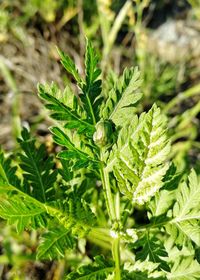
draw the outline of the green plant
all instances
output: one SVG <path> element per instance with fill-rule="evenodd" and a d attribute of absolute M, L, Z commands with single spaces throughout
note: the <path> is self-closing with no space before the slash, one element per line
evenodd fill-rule
<path fill-rule="evenodd" d="M 84 239 L 89 247 L 82 249 L 82 260 L 77 261 L 80 267 L 74 264 L 68 268 L 66 279 L 116 279 L 199 279 L 200 271 L 199 258 L 200 234 L 199 224 L 200 212 L 200 179 L 193 169 L 187 179 L 187 171 L 183 174 L 177 173 L 175 165 L 169 162 L 170 144 L 167 128 L 167 120 L 155 103 L 148 112 L 143 112 L 139 117 L 135 113 L 135 108 L 142 96 L 140 89 L 140 74 L 137 68 L 126 69 L 116 82 L 109 78 L 102 84 L 97 56 L 90 42 L 87 42 L 85 58 L 85 78 L 81 76 L 72 60 L 60 50 L 58 51 L 64 68 L 71 74 L 78 87 L 78 94 L 73 92 L 69 85 L 63 93 L 54 83 L 50 85 L 38 85 L 39 95 L 44 101 L 55 124 L 50 129 L 56 144 L 62 147 L 55 158 L 47 153 L 43 144 L 39 145 L 30 135 L 29 131 L 24 128 L 18 141 L 21 149 L 15 164 L 1 152 L 0 157 L 0 216 L 11 224 L 15 224 L 19 233 L 26 229 L 40 229 L 41 238 L 37 253 L 39 259 L 69 258 L 70 251 L 76 255 L 81 252 L 80 246 L 84 247 Z M 88 250 L 89 259 L 83 257 Z"/>

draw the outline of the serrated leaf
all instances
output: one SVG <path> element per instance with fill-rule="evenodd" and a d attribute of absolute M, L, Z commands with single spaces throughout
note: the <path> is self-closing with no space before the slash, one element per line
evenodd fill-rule
<path fill-rule="evenodd" d="M 38 87 L 39 94 L 40 98 L 41 98 L 47 102 L 48 103 L 44 106 L 51 111 L 51 117 L 56 120 L 64 122 L 65 126 L 66 127 L 70 129 L 76 129 L 78 133 L 86 133 L 90 138 L 93 134 L 95 130 L 94 126 L 92 124 L 88 123 L 86 119 L 85 119 L 75 111 L 71 108 L 67 106 L 58 99 L 52 95 L 51 90 L 52 92 L 52 88 L 50 86 L 49 90 L 44 86 L 40 84 Z"/>
<path fill-rule="evenodd" d="M 38 259 L 47 260 L 54 260 L 58 258 L 63 258 L 65 255 L 65 251 L 71 249 L 69 250 L 73 249 L 75 242 L 74 238 L 71 235 L 70 231 L 62 226 L 58 225 L 57 227 L 55 226 L 43 234 L 41 238 L 40 244 L 37 250 L 37 257 Z"/>
<path fill-rule="evenodd" d="M 135 261 L 134 264 L 128 263 L 126 263 L 124 267 L 124 271 L 122 273 L 122 279 L 125 280 L 154 280 L 152 279 L 159 280 L 166 280 L 166 272 L 157 270 L 159 264 L 154 263 L 150 261 L 144 260 L 146 261 L 139 260 L 137 261 Z"/>
<path fill-rule="evenodd" d="M 10 158 L 6 158 L 4 155 L 3 151 L 0 148 L 0 180 L 1 192 L 6 192 L 6 186 L 8 187 L 10 184 L 20 189 L 21 189 L 21 183 L 19 179 L 16 175 L 17 168 L 16 166 L 12 166 L 12 163 Z M 5 188 L 2 187 L 5 186 Z"/>
<path fill-rule="evenodd" d="M 172 236 L 172 237 L 176 243 L 182 245 L 186 239 L 191 240 L 200 246 L 200 181 L 196 174 L 194 170 L 192 170 L 189 176 L 189 182 L 188 186 L 185 182 L 182 183 L 177 191 L 176 198 L 176 202 L 173 208 L 173 214 L 172 212 L 173 217 L 172 221 L 166 226 L 167 230 Z"/>
<path fill-rule="evenodd" d="M 170 270 L 166 260 L 164 259 L 168 257 L 168 254 L 165 249 L 164 246 L 159 239 L 158 239 L 154 236 L 155 237 L 150 237 L 148 233 L 146 234 L 133 245 L 139 248 L 141 247 L 143 248 L 136 252 L 136 260 L 145 261 L 147 260 L 148 261 L 155 263 L 157 263 L 159 268 L 164 269 L 162 270 L 168 271 Z"/>
<path fill-rule="evenodd" d="M 153 199 L 152 199 L 148 205 L 150 209 L 153 216 L 155 222 L 155 218 L 165 214 L 167 211 L 172 205 L 175 199 L 175 192 L 173 191 L 168 191 L 164 189 L 157 193 Z"/>
<path fill-rule="evenodd" d="M 73 168 L 75 169 L 79 169 L 85 167 L 87 167 L 91 165 L 95 165 L 95 167 L 98 163 L 98 161 L 93 158 L 89 155 L 83 151 L 79 149 L 74 145 L 66 134 L 60 128 L 56 127 L 51 127 L 50 130 L 52 132 L 54 141 L 58 144 L 67 148 L 67 150 L 62 151 L 58 153 L 58 157 L 59 157 L 66 160 L 73 160 Z"/>
<path fill-rule="evenodd" d="M 116 81 L 115 87 L 111 89 L 108 97 L 104 105 L 102 103 L 101 114 L 102 118 L 110 119 L 117 125 L 123 126 L 126 120 L 127 123 L 133 116 L 135 111 L 133 105 L 140 100 L 142 96 L 141 92 L 137 92 L 142 80 L 139 79 L 140 73 L 137 68 L 131 68 L 129 69 L 125 69 L 122 76 Z"/>
<path fill-rule="evenodd" d="M 88 233 L 95 224 L 96 222 L 96 218 L 89 205 L 82 199 L 75 194 L 77 193 L 72 193 L 67 200 L 68 201 L 57 201 L 52 204 L 50 209 L 47 210 L 50 212 L 48 212 L 51 216 L 56 218 L 60 224 L 62 224 L 65 228 L 66 229 L 71 231 L 73 235 L 81 237 L 83 237 L 88 234 Z"/>
<path fill-rule="evenodd" d="M 5 198 L 1 198 L 0 203 L 0 217 L 7 220 L 10 225 L 16 225 L 17 232 L 19 233 L 28 228 L 33 228 L 35 229 L 39 227 L 45 227 L 47 219 L 46 212 L 45 208 L 41 207 L 22 197 L 18 195 L 13 195 L 10 199 Z"/>
<path fill-rule="evenodd" d="M 167 275 L 167 279 L 184 280 L 198 280 L 200 276 L 200 264 L 195 260 L 191 257 L 187 257 L 183 258 L 180 258 L 176 259 L 170 273 Z"/>
<path fill-rule="evenodd" d="M 166 173 L 166 174 L 163 179 L 164 185 L 163 184 L 163 189 L 170 191 L 177 189 L 178 186 L 181 179 L 183 175 L 182 173 L 178 172 L 177 173 L 177 169 L 173 162 L 172 163 Z"/>
<path fill-rule="evenodd" d="M 47 155 L 47 153 L 43 144 L 36 149 L 35 140 L 31 138 L 30 134 L 27 129 L 24 128 L 21 134 L 21 138 L 18 141 L 20 145 L 23 152 L 20 155 L 21 162 L 20 166 L 23 171 L 23 176 L 30 189 L 25 191 L 41 202 L 45 202 L 53 200 L 55 197 L 55 193 L 54 184 L 56 180 L 57 176 L 57 171 L 53 169 L 54 165 L 53 158 Z"/>
<path fill-rule="evenodd" d="M 101 101 L 101 96 L 100 96 L 102 88 L 101 89 L 102 82 L 100 78 L 99 77 L 101 73 L 101 71 L 98 67 L 98 57 L 90 41 L 88 39 L 86 43 L 85 64 L 85 80 L 82 87 L 81 86 L 82 92 L 80 96 L 81 99 L 84 107 L 90 117 L 91 121 L 94 123 L 99 120 L 99 105 Z"/>
<path fill-rule="evenodd" d="M 64 279 L 69 280 L 105 280 L 108 274 L 109 275 L 114 269 L 113 265 L 112 263 L 107 261 L 101 256 L 96 256 L 95 259 L 95 261 L 91 264 L 83 266 L 81 266 L 76 272 L 72 272 Z"/>
<path fill-rule="evenodd" d="M 142 204 L 147 201 L 164 185 L 162 180 L 168 168 L 167 158 L 170 150 L 169 141 L 166 132 L 166 119 L 160 112 L 160 110 L 155 104 L 147 114 L 142 114 L 139 119 L 135 116 L 132 121 L 131 125 L 128 127 L 124 127 L 119 133 L 117 142 L 113 147 L 107 164 L 107 168 L 110 172 L 114 165 L 114 173 L 118 182 L 120 191 L 130 199 L 132 196 L 132 199 L 135 203 Z"/>
<path fill-rule="evenodd" d="M 57 48 L 58 53 L 61 59 L 61 62 L 64 67 L 74 78 L 77 82 L 79 84 L 83 83 L 82 82 L 82 79 L 79 74 L 77 69 L 72 59 L 62 51 Z"/>

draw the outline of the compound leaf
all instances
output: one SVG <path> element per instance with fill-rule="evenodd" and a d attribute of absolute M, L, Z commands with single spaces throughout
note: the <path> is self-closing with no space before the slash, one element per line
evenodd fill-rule
<path fill-rule="evenodd" d="M 40 244 L 37 250 L 37 258 L 45 260 L 49 259 L 50 260 L 54 260 L 60 257 L 64 257 L 65 255 L 65 251 L 70 249 L 70 250 L 74 248 L 75 241 L 71 234 L 69 230 L 59 225 L 56 228 L 55 224 L 54 226 L 42 235 Z"/>
<path fill-rule="evenodd" d="M 59 223 L 65 227 L 65 229 L 69 230 L 71 231 L 73 235 L 81 237 L 85 236 L 91 229 L 95 224 L 96 222 L 96 218 L 90 207 L 84 200 L 79 197 L 74 193 L 69 196 L 69 198 L 65 201 L 60 201 L 54 202 L 48 210 L 48 212 L 51 216 L 56 218 Z"/>
<path fill-rule="evenodd" d="M 177 191 L 176 198 L 176 202 L 173 208 L 173 214 L 172 212 L 173 217 L 172 221 L 166 227 L 168 231 L 176 243 L 182 245 L 187 239 L 191 240 L 200 246 L 200 187 L 200 182 L 199 178 L 194 170 L 192 170 L 189 176 L 189 184 L 183 181 Z"/>
<path fill-rule="evenodd" d="M 136 203 L 141 204 L 147 201 L 164 185 L 162 180 L 169 166 L 167 162 L 167 158 L 170 150 L 170 146 L 166 131 L 166 118 L 160 112 L 160 110 L 155 104 L 148 113 L 142 114 L 140 118 L 134 117 L 130 126 L 128 127 L 124 127 L 119 133 L 117 143 L 113 146 L 107 165 L 107 170 L 114 170 L 114 174 L 118 182 L 118 185 L 121 192 Z"/>
<path fill-rule="evenodd" d="M 122 76 L 117 80 L 115 86 L 110 91 L 107 99 L 105 103 L 106 104 L 102 104 L 101 112 L 101 116 L 106 119 L 110 119 L 117 125 L 122 125 L 133 117 L 134 109 L 133 105 L 141 99 L 142 95 L 141 93 L 137 91 L 142 81 L 139 79 L 140 73 L 138 68 L 131 68 L 129 69 L 125 69 Z"/>
<path fill-rule="evenodd" d="M 21 139 L 17 139 L 23 151 L 20 155 L 21 162 L 20 166 L 24 173 L 24 177 L 26 184 L 28 184 L 29 189 L 28 193 L 39 201 L 44 202 L 50 201 L 55 199 L 55 193 L 54 184 L 56 180 L 57 176 L 57 171 L 53 169 L 55 164 L 52 157 L 48 156 L 44 144 L 40 145 L 38 149 L 35 144 L 35 140 L 31 138 L 30 134 L 26 128 L 24 128 L 21 134 Z"/>
<path fill-rule="evenodd" d="M 90 155 L 89 153 L 88 155 L 85 151 L 89 151 L 85 146 L 85 150 L 83 144 L 82 146 L 82 150 L 81 148 L 77 148 L 74 144 L 66 134 L 66 133 L 62 131 L 59 127 L 51 127 L 50 130 L 52 132 L 54 141 L 58 144 L 67 148 L 67 150 L 62 151 L 58 153 L 58 157 L 62 158 L 63 159 L 72 161 L 73 159 L 73 168 L 75 169 L 79 169 L 83 167 L 87 167 L 91 165 L 97 165 L 98 161 L 94 159 L 90 149 Z"/>
<path fill-rule="evenodd" d="M 168 254 L 159 239 L 158 239 L 154 236 L 155 237 L 150 237 L 149 234 L 145 234 L 140 240 L 136 242 L 135 247 L 139 246 L 139 248 L 141 247 L 143 248 L 139 250 L 141 251 L 136 252 L 136 260 L 140 260 L 144 261 L 146 260 L 155 263 L 157 263 L 159 267 L 160 268 L 164 270 L 169 271 L 170 270 L 166 260 L 162 259 L 168 257 Z"/>
<path fill-rule="evenodd" d="M 2 197 L 0 200 L 0 217 L 7 220 L 10 225 L 16 225 L 17 232 L 21 233 L 24 229 L 31 228 L 35 229 L 39 227 L 45 227 L 47 222 L 46 211 L 42 206 L 39 206 L 26 198 L 26 199 L 19 195 L 14 195 L 8 199 L 7 197 Z"/>
<path fill-rule="evenodd" d="M 102 88 L 101 89 L 102 82 L 100 78 L 99 77 L 101 73 L 101 71 L 98 67 L 98 57 L 90 41 L 88 40 L 87 39 L 85 58 L 85 80 L 82 87 L 81 86 L 82 92 L 80 96 L 81 99 L 84 107 L 90 117 L 91 122 L 94 123 L 99 119 L 99 105 L 101 101 L 101 96 L 100 96 Z"/>
<path fill-rule="evenodd" d="M 1 191 L 0 192 L 2 192 L 6 191 L 6 187 L 7 187 L 10 185 L 12 185 L 20 189 L 21 187 L 21 183 L 19 179 L 16 175 L 17 168 L 16 166 L 12 166 L 12 163 L 10 158 L 6 158 L 4 155 L 3 151 L 0 148 L 0 187 Z M 4 185 L 5 187 L 5 188 L 3 187 Z"/>
<path fill-rule="evenodd" d="M 105 280 L 108 275 L 114 270 L 113 264 L 110 262 L 105 261 L 105 259 L 101 256 L 96 256 L 94 261 L 93 263 L 88 265 L 82 266 L 76 271 L 75 272 L 71 272 L 66 278 L 66 280 Z"/>
<path fill-rule="evenodd" d="M 62 51 L 57 48 L 58 53 L 61 59 L 61 62 L 64 67 L 74 78 L 78 84 L 81 84 L 82 83 L 82 79 L 78 72 L 78 71 L 72 59 Z"/>
<path fill-rule="evenodd" d="M 171 273 L 170 273 L 167 275 L 167 279 L 182 280 L 198 280 L 200 275 L 200 264 L 195 260 L 191 257 L 183 257 L 185 258 L 180 258 L 176 259 L 173 266 L 172 265 Z"/>
<path fill-rule="evenodd" d="M 66 128 L 72 129 L 76 129 L 77 132 L 81 134 L 84 133 L 91 137 L 93 134 L 95 130 L 94 126 L 92 124 L 88 123 L 86 119 L 81 115 L 77 113 L 77 109 L 76 111 L 66 105 L 52 94 L 54 88 L 50 87 L 49 89 L 41 84 L 38 86 L 39 96 L 48 103 L 44 106 L 52 112 L 51 117 L 56 120 L 64 122 Z"/>

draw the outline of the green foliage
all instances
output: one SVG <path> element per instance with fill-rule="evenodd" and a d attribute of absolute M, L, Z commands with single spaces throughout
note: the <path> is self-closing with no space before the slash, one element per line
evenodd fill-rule
<path fill-rule="evenodd" d="M 178 172 L 176 166 L 170 163 L 170 141 L 167 129 L 167 119 L 155 103 L 147 112 L 136 115 L 136 106 L 141 98 L 139 72 L 137 68 L 126 69 L 120 78 L 114 76 L 102 82 L 98 65 L 98 57 L 90 42 L 87 41 L 85 60 L 85 77 L 80 75 L 74 62 L 63 52 L 59 51 L 62 64 L 77 83 L 78 93 L 73 91 L 68 84 L 63 92 L 55 84 L 38 86 L 39 97 L 44 101 L 54 123 L 50 130 L 58 152 L 56 156 L 48 154 L 44 144 L 40 145 L 31 136 L 27 129 L 23 129 L 19 141 L 19 152 L 13 157 L 15 164 L 0 151 L 0 217 L 15 225 L 18 232 L 28 229 L 39 229 L 39 244 L 36 258 L 53 260 L 59 258 L 66 258 L 69 265 L 67 279 L 103 280 L 142 279 L 198 279 L 199 275 L 198 253 L 200 244 L 200 178 L 193 169 L 187 182 L 187 170 L 184 175 Z M 97 256 L 102 253 L 105 257 Z M 142 218 L 140 223 L 138 216 Z M 70 250 L 71 255 L 66 254 Z"/>
<path fill-rule="evenodd" d="M 58 221 L 62 224 L 63 224 L 65 228 L 71 230 L 72 232 L 75 236 L 84 237 L 90 230 L 95 224 L 96 221 L 94 213 L 91 210 L 89 206 L 84 200 L 79 197 L 76 197 L 76 193 L 72 194 L 74 195 L 71 194 L 68 199 L 62 207 L 62 211 L 58 212 L 57 210 L 52 210 L 52 211 L 51 215 L 57 217 Z"/>
<path fill-rule="evenodd" d="M 160 280 L 165 280 L 167 279 L 164 272 L 160 271 L 157 270 L 158 266 L 159 265 L 154 262 L 154 263 L 150 261 L 144 260 L 146 261 L 135 261 L 134 264 L 129 263 L 125 263 L 124 270 L 122 275 L 122 279 L 126 280 L 131 279 L 135 280 L 139 279 L 144 280 L 151 280 L 155 279 Z"/>
<path fill-rule="evenodd" d="M 66 280 L 80 280 L 78 279 L 85 280 L 91 280 L 89 279 L 98 280 L 105 280 L 107 275 L 108 275 L 113 271 L 114 267 L 113 267 L 112 263 L 105 261 L 103 257 L 101 256 L 96 256 L 94 262 L 91 264 L 83 266 L 80 267 L 77 272 L 73 272 L 69 274 L 66 278 Z"/>
<path fill-rule="evenodd" d="M 135 246 L 142 249 L 136 253 L 136 260 L 140 260 L 144 261 L 147 260 L 154 263 L 157 263 L 161 269 L 169 271 L 169 267 L 167 264 L 166 260 L 165 260 L 168 255 L 163 245 L 164 244 L 161 244 L 160 240 L 155 237 L 151 237 L 151 239 L 148 233 L 146 234 L 136 242 Z"/>
<path fill-rule="evenodd" d="M 173 266 L 170 274 L 168 274 L 168 279 L 187 280 L 195 280 L 199 279 L 200 271 L 200 265 L 197 261 L 190 257 L 186 257 L 188 258 L 178 258 L 175 262 Z"/>
<path fill-rule="evenodd" d="M 99 78 L 101 71 L 97 66 L 98 58 L 90 42 L 88 40 L 87 43 L 85 57 L 85 79 L 81 78 L 75 65 L 69 56 L 60 51 L 59 52 L 61 58 L 61 62 L 65 68 L 73 77 L 77 82 L 77 84 L 82 93 L 79 96 L 82 102 L 83 107 L 87 111 L 87 115 L 89 123 L 95 124 L 97 119 L 98 119 L 99 103 L 101 100 L 100 96 L 101 90 L 101 81 Z"/>
<path fill-rule="evenodd" d="M 62 257 L 62 259 L 65 255 L 65 251 L 71 249 L 69 250 L 73 249 L 75 241 L 71 234 L 69 230 L 65 228 L 60 226 L 56 228 L 55 229 L 55 224 L 54 227 L 50 229 L 42 235 L 42 239 L 40 244 L 38 248 L 37 258 L 40 259 L 48 259 L 52 260 L 53 259 L 57 259 L 58 257 Z"/>
<path fill-rule="evenodd" d="M 142 93 L 138 89 L 142 81 L 139 79 L 140 75 L 138 68 L 131 68 L 129 69 L 125 69 L 121 77 L 115 81 L 114 86 L 107 94 L 107 98 L 101 107 L 101 116 L 105 119 L 109 119 L 113 121 L 117 125 L 123 126 L 126 122 L 131 121 L 134 114 L 134 105 L 142 98 Z"/>
<path fill-rule="evenodd" d="M 14 195 L 10 198 L 2 197 L 1 200 L 0 211 L 0 215 L 2 218 L 7 220 L 10 225 L 11 225 L 15 224 L 16 226 L 17 232 L 21 232 L 25 229 L 30 228 L 37 229 L 35 228 L 45 227 L 47 222 L 47 218 L 46 216 L 45 209 L 35 204 L 30 201 L 25 200 L 24 198 L 18 195 Z"/>
<path fill-rule="evenodd" d="M 53 157 L 47 155 L 44 144 L 39 146 L 41 147 L 36 148 L 34 139 L 32 139 L 27 129 L 24 128 L 21 135 L 21 139 L 18 140 L 19 143 L 23 152 L 20 154 L 20 158 L 21 162 L 20 166 L 23 171 L 24 183 L 30 187 L 25 191 L 28 193 L 39 201 L 44 202 L 53 200 L 55 197 L 55 193 L 54 184 L 56 180 L 57 174 L 57 170 L 53 170 L 54 164 Z"/>
<path fill-rule="evenodd" d="M 82 167 L 87 167 L 90 165 L 94 165 L 98 163 L 98 161 L 91 157 L 92 155 L 88 154 L 84 151 L 82 146 L 81 149 L 77 148 L 71 141 L 69 138 L 60 128 L 56 127 L 51 127 L 51 129 L 50 129 L 53 135 L 53 138 L 56 143 L 67 148 L 69 150 L 65 150 L 58 153 L 58 157 L 62 158 L 63 159 L 73 161 L 73 167 L 74 169 L 78 169 Z"/>
<path fill-rule="evenodd" d="M 181 183 L 177 191 L 176 198 L 176 202 L 174 205 L 172 215 L 173 218 L 170 224 L 167 228 L 173 239 L 176 243 L 181 245 L 189 239 L 196 243 L 200 247 L 200 232 L 199 228 L 200 212 L 200 181 L 197 175 L 193 169 L 189 176 L 189 184 L 186 184 L 186 182 Z"/>
<path fill-rule="evenodd" d="M 108 166 L 114 166 L 114 173 L 119 184 L 120 191 L 135 202 L 141 204 L 147 201 L 161 188 L 163 184 L 162 180 L 168 168 L 168 164 L 166 161 L 170 149 L 169 140 L 166 133 L 166 119 L 160 112 L 160 110 L 155 104 L 147 114 L 143 113 L 140 118 L 134 117 L 129 127 L 125 127 L 120 131 L 117 143 L 113 148 L 108 162 Z"/>
<path fill-rule="evenodd" d="M 91 44 L 90 41 L 87 41 L 87 44 L 85 58 L 85 83 L 83 87 L 83 91 L 85 95 L 89 97 L 93 110 L 93 111 L 98 110 L 97 104 L 98 106 L 97 98 L 99 102 L 99 96 L 101 92 L 101 81 L 99 78 L 101 71 L 97 66 L 98 61 L 98 57 Z"/>
<path fill-rule="evenodd" d="M 0 149 L 0 183 L 2 187 L 4 186 L 5 186 L 5 190 L 2 188 L 1 191 L 6 191 L 6 186 L 7 188 L 10 184 L 20 189 L 21 183 L 19 179 L 16 175 L 15 172 L 16 174 L 17 167 L 11 165 L 11 159 L 9 158 L 6 159 L 4 156 L 3 152 Z"/>
<path fill-rule="evenodd" d="M 60 55 L 61 62 L 64 67 L 73 77 L 78 84 L 82 84 L 82 80 L 74 63 L 69 56 L 65 54 L 65 53 L 58 49 L 59 57 Z"/>
<path fill-rule="evenodd" d="M 39 96 L 46 101 L 48 102 L 45 106 L 45 107 L 53 112 L 51 115 L 52 118 L 56 120 L 61 121 L 65 123 L 64 127 L 72 129 L 77 129 L 78 134 L 79 133 L 86 133 L 91 136 L 93 135 L 95 128 L 91 124 L 87 122 L 87 120 L 82 119 L 80 115 L 75 111 L 71 108 L 67 106 L 53 95 L 57 94 L 54 92 L 58 90 L 56 89 L 53 84 L 49 89 L 44 87 L 43 85 L 39 85 L 38 89 L 39 91 Z"/>

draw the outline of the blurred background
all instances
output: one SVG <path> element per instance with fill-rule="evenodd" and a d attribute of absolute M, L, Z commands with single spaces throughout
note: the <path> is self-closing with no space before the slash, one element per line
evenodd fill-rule
<path fill-rule="evenodd" d="M 167 114 L 172 144 L 172 151 L 171 155 L 180 172 L 192 166 L 198 169 L 200 160 L 200 16 L 200 0 L 64 0 L 0 0 L 0 144 L 8 154 L 18 149 L 16 139 L 20 134 L 22 125 L 29 126 L 33 134 L 38 136 L 51 150 L 52 141 L 47 128 L 51 123 L 45 110 L 37 96 L 37 83 L 54 81 L 63 89 L 71 82 L 62 68 L 59 62 L 56 46 L 70 55 L 75 61 L 80 72 L 84 73 L 84 59 L 85 35 L 91 40 L 100 56 L 103 78 L 108 74 L 109 79 L 114 79 L 121 74 L 124 68 L 138 65 L 141 72 L 143 98 L 141 103 L 137 109 L 138 113 L 149 109 L 154 102 L 160 106 L 163 112 Z M 19 237 L 15 232 L 14 226 L 6 226 L 4 222 L 0 220 L 0 279 L 51 279 L 55 280 L 62 279 L 67 265 L 65 260 L 50 262 L 43 262 L 35 261 L 35 253 L 37 246 L 37 232 L 25 232 Z M 83 260 L 81 255 L 76 257 L 76 262 Z M 71 262 L 75 261 L 71 255 Z"/>

